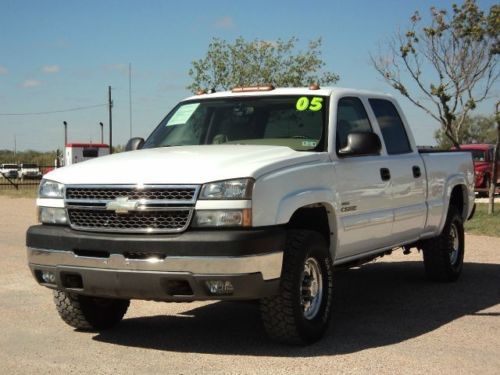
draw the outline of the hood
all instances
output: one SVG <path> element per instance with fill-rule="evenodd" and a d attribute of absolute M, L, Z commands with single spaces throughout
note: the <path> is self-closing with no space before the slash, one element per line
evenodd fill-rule
<path fill-rule="evenodd" d="M 482 161 L 474 161 L 474 166 L 475 170 L 484 170 L 489 169 L 491 168 L 491 164 L 490 162 Z"/>
<path fill-rule="evenodd" d="M 244 177 L 252 177 L 257 178 L 271 171 L 299 164 L 328 159 L 328 153 L 300 152 L 281 146 L 238 145 L 205 145 L 201 146 L 182 146 L 141 150 L 121 153 L 101 157 L 88 161 L 61 168 L 48 173 L 44 178 L 67 184 L 199 184 L 213 181 Z"/>

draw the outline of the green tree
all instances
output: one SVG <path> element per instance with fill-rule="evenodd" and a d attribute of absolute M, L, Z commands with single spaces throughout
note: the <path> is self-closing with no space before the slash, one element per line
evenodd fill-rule
<path fill-rule="evenodd" d="M 205 57 L 192 62 L 192 66 L 189 72 L 192 82 L 187 88 L 194 92 L 200 89 L 228 90 L 236 86 L 244 86 L 260 84 L 271 84 L 282 87 L 293 86 L 305 86 L 311 83 L 328 84 L 337 82 L 339 78 L 337 74 L 327 71 L 323 71 L 325 64 L 321 55 L 321 38 L 309 42 L 307 50 L 299 52 L 296 47 L 298 39 L 293 37 L 288 40 L 267 41 L 259 40 L 247 41 L 240 36 L 233 43 L 217 38 L 212 39 Z"/>
<path fill-rule="evenodd" d="M 40 152 L 32 150 L 19 151 L 15 153 L 13 151 L 4 149 L 0 151 L 0 163 L 11 163 L 15 164 L 26 163 L 35 163 L 41 166 L 53 166 L 55 162 L 56 156 L 56 151 Z"/>
<path fill-rule="evenodd" d="M 458 133 L 456 134 L 457 140 L 460 144 L 481 143 L 485 143 L 494 144 L 496 141 L 496 124 L 495 115 L 487 116 L 477 115 L 479 116 L 466 117 Z M 446 149 L 452 148 L 453 144 L 445 134 L 442 129 L 438 129 L 435 133 L 435 138 L 439 148 Z"/>
<path fill-rule="evenodd" d="M 493 5 L 487 12 L 480 9 L 475 0 L 466 0 L 460 5 L 453 4 L 451 11 L 431 7 L 431 19 L 429 25 L 423 25 L 421 16 L 416 11 L 411 18 L 411 25 L 408 30 L 396 33 L 386 49 L 381 50 L 376 56 L 371 56 L 372 63 L 375 68 L 390 85 L 440 123 L 442 133 L 454 145 L 459 147 L 459 138 L 468 115 L 476 108 L 477 104 L 487 99 L 493 86 L 499 77 L 498 62 L 498 55 L 500 51 L 500 4 Z"/>

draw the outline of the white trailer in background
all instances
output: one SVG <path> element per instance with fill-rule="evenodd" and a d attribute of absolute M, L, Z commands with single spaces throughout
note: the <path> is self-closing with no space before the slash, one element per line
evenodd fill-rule
<path fill-rule="evenodd" d="M 109 154 L 109 145 L 105 144 L 79 143 L 68 143 L 65 147 L 64 162 L 64 166 L 70 165 L 102 156 Z"/>

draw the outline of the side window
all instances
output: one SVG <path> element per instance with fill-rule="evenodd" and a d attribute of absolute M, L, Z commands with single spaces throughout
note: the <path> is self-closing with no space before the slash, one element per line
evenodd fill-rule
<path fill-rule="evenodd" d="M 356 132 L 372 132 L 372 128 L 369 121 L 368 116 L 361 100 L 355 97 L 345 97 L 340 99 L 338 103 L 336 131 L 336 146 L 337 150 L 346 146 L 347 144 L 347 137 L 349 133 Z"/>
<path fill-rule="evenodd" d="M 394 105 L 390 101 L 382 99 L 369 99 L 370 104 L 376 117 L 381 130 L 388 154 L 403 154 L 412 152 L 406 131 L 403 123 Z"/>

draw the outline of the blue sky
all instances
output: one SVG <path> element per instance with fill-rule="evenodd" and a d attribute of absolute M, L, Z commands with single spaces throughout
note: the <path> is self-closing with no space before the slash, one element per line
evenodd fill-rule
<path fill-rule="evenodd" d="M 383 82 L 369 63 L 369 52 L 377 52 L 377 47 L 400 27 L 404 28 L 415 9 L 426 15 L 431 5 L 449 8 L 452 1 L 407 0 L 279 1 L 146 1 L 68 1 L 42 1 L 0 0 L 0 114 L 52 111 L 107 103 L 107 85 L 113 86 L 113 144 L 124 144 L 129 137 L 128 65 L 132 63 L 133 136 L 147 136 L 174 104 L 190 94 L 185 88 L 190 83 L 188 73 L 191 61 L 203 57 L 212 38 L 219 37 L 231 41 L 236 38 L 273 40 L 295 36 L 300 39 L 299 48 L 305 48 L 309 40 L 322 36 L 325 67 L 341 76 L 337 86 L 359 88 L 393 93 L 401 103 L 419 144 L 432 144 L 436 123 L 422 111 L 414 107 Z M 69 140 L 74 142 L 99 141 L 99 122 L 108 123 L 106 106 L 86 110 L 48 115 L 0 116 L 0 149 L 13 149 L 15 136 L 18 149 L 53 150 L 63 145 L 63 120 L 68 122 Z M 490 113 L 494 105 L 487 103 L 479 108 L 478 113 Z M 478 2 L 483 9 L 489 8 L 495 1 L 484 0 Z"/>

